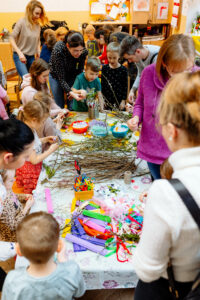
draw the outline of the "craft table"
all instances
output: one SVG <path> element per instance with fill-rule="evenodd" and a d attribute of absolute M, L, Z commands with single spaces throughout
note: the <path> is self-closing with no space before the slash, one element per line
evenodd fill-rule
<path fill-rule="evenodd" d="M 75 260 L 79 265 L 83 273 L 84 279 L 86 283 L 87 290 L 98 289 L 127 288 L 134 288 L 136 285 L 138 280 L 130 262 L 121 263 L 117 261 L 115 253 L 109 257 L 105 257 L 90 251 L 78 252 L 74 253 L 72 244 L 67 241 L 67 254 L 69 258 Z M 53 215 L 57 220 L 62 227 L 67 219 L 69 219 L 71 215 L 70 213 L 72 200 L 74 197 L 74 192 L 72 188 L 70 189 L 56 188 L 51 190 L 51 196 L 53 203 L 53 209 L 54 211 Z M 140 193 L 149 188 L 151 183 L 151 180 L 149 175 L 134 177 L 134 182 L 130 185 L 125 185 L 123 180 L 114 180 L 110 183 L 118 184 L 124 192 L 132 196 L 137 203 Z M 46 173 L 43 168 L 39 178 L 37 187 L 34 193 L 35 203 L 30 212 L 39 211 L 47 211 L 47 204 L 45 198 L 45 184 L 41 184 L 42 180 L 46 177 Z M 79 140 L 82 136 L 70 132 L 66 132 L 62 134 L 64 139 Z M 27 265 L 28 261 L 24 258 L 18 256 L 16 262 L 16 267 Z M 67 178 L 67 169 L 66 173 L 60 172 L 60 174 L 58 169 L 58 174 L 55 176 L 62 178 Z M 148 166 L 143 162 L 141 162 L 139 171 L 143 171 Z M 77 114 L 77 119 L 86 119 L 86 114 Z M 48 164 L 48 159 L 53 159 L 50 157 L 44 162 Z M 104 117 L 102 114 L 102 120 Z"/>

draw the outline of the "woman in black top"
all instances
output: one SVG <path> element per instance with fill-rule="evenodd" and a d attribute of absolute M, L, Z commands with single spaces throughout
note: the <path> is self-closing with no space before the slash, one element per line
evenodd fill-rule
<path fill-rule="evenodd" d="M 72 101 L 68 100 L 74 98 L 79 101 L 79 95 L 72 92 L 71 89 L 74 83 L 75 79 L 77 75 L 83 72 L 86 57 L 88 53 L 86 49 L 83 37 L 81 33 L 73 31 L 69 31 L 65 37 L 64 41 L 57 42 L 53 49 L 50 60 L 50 73 L 49 80 L 52 93 L 57 104 L 62 108 L 64 108 L 64 92 L 66 92 L 68 97 L 67 105 L 69 110 L 72 110 Z"/>

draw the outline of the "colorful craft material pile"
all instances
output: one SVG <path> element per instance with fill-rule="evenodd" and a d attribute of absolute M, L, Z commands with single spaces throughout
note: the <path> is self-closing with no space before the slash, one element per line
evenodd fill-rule
<path fill-rule="evenodd" d="M 143 218 L 138 208 L 131 201 L 128 204 L 127 197 L 121 198 L 123 197 L 111 197 L 111 201 L 109 203 L 107 200 L 94 198 L 91 200 L 86 201 L 82 200 L 78 201 L 74 198 L 73 211 L 71 221 L 67 223 L 63 231 L 66 235 L 65 239 L 73 243 L 74 252 L 77 252 L 89 250 L 104 256 L 107 257 L 116 253 L 117 260 L 120 262 L 124 262 L 128 261 L 132 254 L 131 250 L 135 247 L 139 240 L 142 228 Z M 78 180 L 75 178 L 75 189 L 81 187 L 82 180 L 79 178 Z M 110 191 L 112 194 L 116 191 L 113 186 L 109 187 Z M 71 227 L 71 232 L 65 230 L 67 227 Z M 85 177 L 84 181 L 89 179 Z M 76 183 L 78 181 L 78 186 Z"/>
<path fill-rule="evenodd" d="M 94 189 L 94 183 L 95 179 L 89 177 L 84 174 L 81 175 L 77 176 L 76 176 L 74 180 L 74 184 L 73 188 L 76 192 L 83 191 L 90 191 Z"/>

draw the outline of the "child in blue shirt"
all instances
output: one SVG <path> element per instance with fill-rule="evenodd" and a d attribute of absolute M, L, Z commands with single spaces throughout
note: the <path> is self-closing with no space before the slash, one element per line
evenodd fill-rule
<path fill-rule="evenodd" d="M 87 59 L 89 60 L 87 61 L 85 73 L 84 72 L 80 74 L 77 76 L 73 86 L 72 91 L 78 94 L 79 94 L 79 98 L 80 100 L 76 101 L 78 100 L 73 99 L 73 109 L 74 111 L 87 112 L 88 110 L 87 101 L 87 97 L 88 93 L 92 90 L 95 92 L 97 92 L 97 96 L 99 101 L 100 110 L 103 110 L 103 98 L 101 92 L 101 84 L 99 78 L 98 79 L 99 72 L 101 68 L 101 64 L 100 60 L 96 57 L 93 56 Z"/>

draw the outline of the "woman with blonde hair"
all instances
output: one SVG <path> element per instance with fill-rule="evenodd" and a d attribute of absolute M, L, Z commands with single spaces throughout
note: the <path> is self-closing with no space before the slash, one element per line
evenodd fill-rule
<path fill-rule="evenodd" d="M 180 73 L 185 71 L 192 72 L 199 68 L 194 67 L 195 51 L 194 43 L 191 37 L 183 34 L 177 34 L 169 37 L 163 44 L 158 54 L 157 62 L 146 67 L 142 73 L 138 93 L 133 112 L 133 118 L 128 121 L 128 125 L 131 130 L 134 131 L 138 129 L 139 124 L 142 124 L 141 136 L 138 144 L 137 155 L 140 158 L 147 161 L 150 172 L 154 179 L 160 179 L 160 166 L 163 162 L 171 153 L 165 141 L 159 132 L 156 127 L 156 112 L 160 99 L 161 93 L 169 79 L 177 73 Z"/>
<path fill-rule="evenodd" d="M 157 300 L 184 299 L 191 289 L 192 284 L 198 274 L 200 267 L 200 257 L 199 253 L 200 245 L 200 238 L 198 225 L 194 220 L 188 209 L 183 201 L 183 196 L 188 190 L 191 196 L 186 198 L 190 209 L 194 200 L 197 204 L 196 213 L 199 219 L 200 193 L 199 183 L 200 181 L 200 71 L 193 73 L 186 72 L 174 76 L 169 82 L 162 95 L 159 107 L 159 120 L 163 137 L 169 149 L 172 153 L 169 158 L 169 162 L 173 169 L 172 179 L 179 183 L 178 191 L 173 183 L 165 179 L 155 181 L 149 191 L 145 208 L 143 229 L 140 241 L 133 256 L 133 267 L 140 279 L 134 295 L 134 300 Z M 171 262 L 174 275 L 174 284 L 175 292 L 177 297 L 173 297 L 169 290 L 169 283 L 167 273 L 168 263 Z M 192 297 L 186 299 L 198 299 Z"/>
<path fill-rule="evenodd" d="M 36 0 L 30 1 L 26 7 L 25 17 L 20 19 L 16 24 L 12 33 L 10 37 L 10 42 L 13 48 L 13 57 L 17 71 L 21 77 L 28 73 L 30 67 L 35 58 L 35 54 L 38 58 L 40 55 L 40 25 L 44 25 L 48 23 L 48 19 L 43 6 L 40 2 Z"/>

